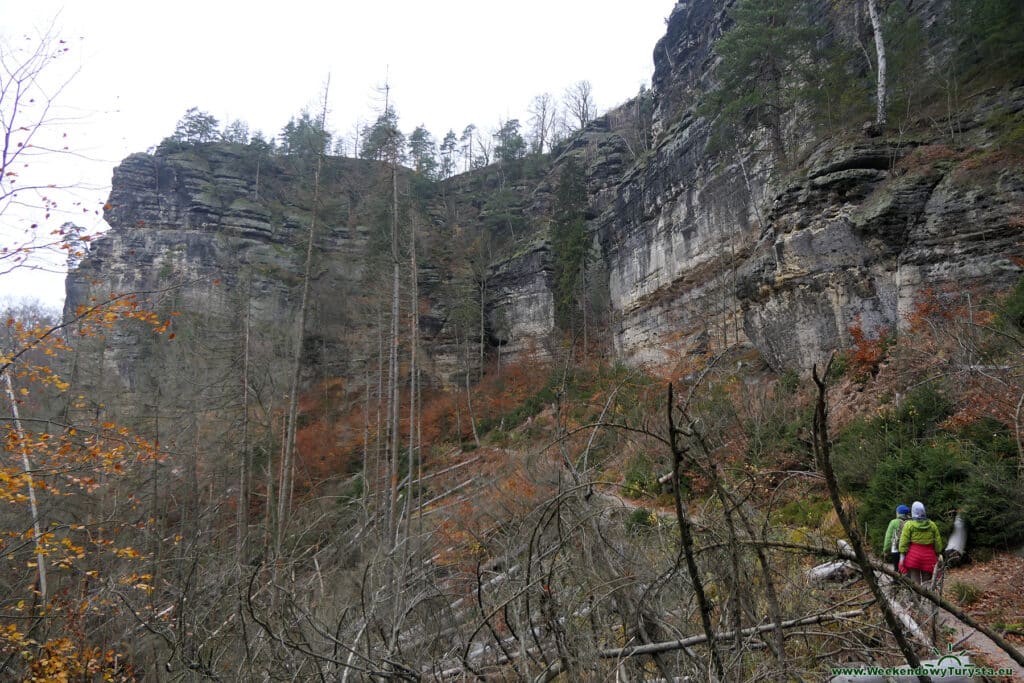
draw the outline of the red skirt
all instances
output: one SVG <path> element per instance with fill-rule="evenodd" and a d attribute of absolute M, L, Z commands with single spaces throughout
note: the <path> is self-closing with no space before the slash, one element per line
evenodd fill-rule
<path fill-rule="evenodd" d="M 907 552 L 904 564 L 907 569 L 916 569 L 928 573 L 932 573 L 937 561 L 937 556 L 933 545 L 929 544 L 921 544 L 911 543 Z"/>

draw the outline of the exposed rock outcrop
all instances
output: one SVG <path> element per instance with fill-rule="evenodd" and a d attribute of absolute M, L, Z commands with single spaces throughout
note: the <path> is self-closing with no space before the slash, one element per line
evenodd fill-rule
<path fill-rule="evenodd" d="M 1024 203 L 1024 170 L 1022 166 L 974 156 L 964 159 L 941 143 L 897 146 L 877 143 L 831 146 L 811 160 L 805 178 L 792 182 L 774 202 L 767 229 L 741 279 L 739 294 L 745 308 L 747 333 L 774 367 L 807 368 L 830 350 L 847 345 L 849 325 L 858 324 L 866 331 L 902 326 L 926 289 L 1007 287 L 1019 277 L 1021 268 L 1010 259 L 1024 253 L 1019 215 Z"/>
<path fill-rule="evenodd" d="M 902 325 L 924 290 L 969 286 L 1004 287 L 1021 275 L 1022 160 L 994 152 L 998 123 L 1020 115 L 1024 87 L 981 94 L 943 122 L 923 121 L 914 136 L 832 139 L 817 144 L 807 131 L 791 130 L 796 150 L 808 149 L 808 159 L 783 176 L 750 147 L 727 155 L 709 152 L 709 122 L 693 114 L 698 92 L 706 88 L 714 57 L 710 46 L 729 20 L 719 2 L 678 2 L 655 52 L 656 129 L 662 131 L 654 151 L 630 169 L 617 187 L 617 200 L 599 219 L 603 255 L 607 263 L 612 302 L 618 322 L 614 331 L 617 351 L 633 361 L 661 361 L 676 353 L 750 340 L 775 369 L 804 369 L 850 342 L 849 327 L 858 323 L 868 334 Z M 942 3 L 930 2 L 917 6 L 924 27 L 934 30 Z M 931 43 L 939 50 L 943 40 L 930 34 Z"/>
<path fill-rule="evenodd" d="M 924 290 L 953 286 L 1005 286 L 1021 275 L 1024 169 L 1019 158 L 998 153 L 999 124 L 1024 112 L 1024 86 L 988 92 L 970 99 L 944 122 L 926 122 L 909 135 L 849 135 L 820 142 L 793 121 L 796 165 L 782 174 L 749 139 L 728 155 L 709 152 L 709 122 L 694 112 L 699 93 L 711 86 L 713 43 L 730 21 L 721 2 L 691 0 L 677 3 L 655 52 L 654 90 L 607 114 L 556 150 L 552 160 L 531 160 L 521 168 L 489 167 L 448 180 L 427 201 L 421 268 L 421 329 L 429 374 L 443 380 L 465 366 L 463 343 L 480 335 L 480 322 L 455 330 L 458 264 L 445 251 L 446 242 L 486 233 L 492 240 L 477 251 L 490 260 L 475 277 L 484 279 L 483 339 L 503 354 L 547 353 L 555 326 L 552 263 L 548 233 L 555 190 L 564 160 L 573 155 L 587 172 L 590 228 L 608 281 L 615 350 L 632 362 L 662 362 L 674 355 L 751 341 L 775 369 L 805 369 L 848 341 L 854 323 L 869 332 L 900 326 Z M 116 170 L 107 218 L 112 227 L 68 280 L 69 308 L 107 292 L 165 290 L 175 308 L 198 312 L 238 334 L 243 309 L 263 326 L 286 332 L 294 308 L 310 206 L 295 160 L 255 155 L 241 146 L 216 145 L 166 156 L 132 155 Z M 315 334 L 305 341 L 311 360 L 341 375 L 377 351 L 358 347 L 353 311 L 379 282 L 367 277 L 374 221 L 373 186 L 383 177 L 374 161 L 329 158 L 313 288 Z M 146 354 L 124 339 L 105 348 L 105 364 L 129 394 L 145 384 L 133 375 Z M 941 2 L 917 5 L 930 31 Z"/>
<path fill-rule="evenodd" d="M 138 413 L 159 389 L 166 393 L 184 376 L 196 372 L 211 378 L 232 372 L 241 351 L 246 316 L 271 348 L 286 349 L 305 256 L 304 242 L 312 217 L 288 176 L 295 171 L 269 158 L 259 159 L 240 145 L 212 145 L 206 148 L 168 156 L 132 155 L 115 168 L 112 193 L 105 212 L 112 229 L 95 242 L 85 260 L 67 277 L 66 311 L 117 294 L 140 292 L 149 306 L 166 315 L 182 312 L 178 327 L 216 336 L 218 353 L 200 354 L 181 343 L 158 347 L 144 345 L 139 334 L 104 340 L 98 354 L 84 354 L 77 371 L 85 385 L 102 386 L 109 404 L 121 415 Z M 317 335 L 304 340 L 312 361 L 322 362 L 326 350 L 336 372 L 344 372 L 353 294 L 361 285 L 370 235 L 357 219 L 363 208 L 361 201 L 373 179 L 372 165 L 332 159 L 326 175 L 333 194 L 317 228 L 313 318 Z M 280 374 L 285 367 L 273 360 L 284 353 L 267 352 L 268 370 Z"/>

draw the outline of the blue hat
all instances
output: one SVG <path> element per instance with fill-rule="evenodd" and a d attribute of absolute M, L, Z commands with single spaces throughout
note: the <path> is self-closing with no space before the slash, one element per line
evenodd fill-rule
<path fill-rule="evenodd" d="M 896 509 L 897 515 L 905 515 L 910 514 L 911 511 L 909 507 L 905 505 L 899 505 Z"/>

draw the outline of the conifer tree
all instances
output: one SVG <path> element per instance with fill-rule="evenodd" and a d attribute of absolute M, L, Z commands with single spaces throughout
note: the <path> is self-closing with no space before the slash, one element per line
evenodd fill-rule
<path fill-rule="evenodd" d="M 285 154 L 294 154 L 312 158 L 327 152 L 330 147 L 331 134 L 327 130 L 323 122 L 312 117 L 308 110 L 303 110 L 298 117 L 292 117 L 282 130 L 280 151 Z"/>
<path fill-rule="evenodd" d="M 520 132 L 520 123 L 518 119 L 511 119 L 502 123 L 494 136 L 495 141 L 494 156 L 499 161 L 507 163 L 513 162 L 522 158 L 526 151 L 526 144 Z"/>
<path fill-rule="evenodd" d="M 440 151 L 441 160 L 440 162 L 439 175 L 441 179 L 446 179 L 454 174 L 456 164 L 455 157 L 458 140 L 453 130 L 450 129 L 444 138 L 441 144 Z"/>
<path fill-rule="evenodd" d="M 400 161 L 405 157 L 405 137 L 401 132 L 398 126 L 398 116 L 393 107 L 388 105 L 373 124 L 363 129 L 362 134 L 363 141 L 360 151 L 360 156 L 365 159 L 388 160 L 396 159 Z"/>
<path fill-rule="evenodd" d="M 178 122 L 174 134 L 170 137 L 175 141 L 193 145 L 216 141 L 220 137 L 218 120 L 208 113 L 201 111 L 196 107 L 191 107 Z"/>
<path fill-rule="evenodd" d="M 563 330 L 572 331 L 577 318 L 577 314 L 583 307 L 582 295 L 585 288 L 584 278 L 589 254 L 589 242 L 585 221 L 587 197 L 584 175 L 575 158 L 570 156 L 561 172 L 555 198 L 554 215 L 551 236 L 552 257 L 554 264 L 555 294 L 555 323 Z"/>
<path fill-rule="evenodd" d="M 960 61 L 966 68 L 988 68 L 996 72 L 1008 71 L 1019 75 L 1024 64 L 1024 4 L 1017 0 L 954 0 L 951 4 L 952 29 L 960 41 Z"/>
<path fill-rule="evenodd" d="M 719 39 L 715 49 L 721 58 L 717 73 L 720 85 L 708 98 L 701 110 L 703 114 L 717 116 L 716 135 L 719 140 L 738 134 L 747 134 L 759 130 L 767 130 L 775 161 L 784 163 L 787 157 L 784 136 L 784 116 L 806 95 L 807 73 L 816 42 L 817 34 L 808 16 L 806 3 L 796 0 L 743 0 L 728 13 L 735 23 L 732 29 Z"/>
<path fill-rule="evenodd" d="M 430 133 L 424 126 L 420 124 L 410 135 L 408 140 L 410 157 L 415 171 L 429 178 L 434 178 L 438 166 L 436 145 L 434 139 Z"/>
<path fill-rule="evenodd" d="M 465 161 L 464 171 L 468 171 L 473 167 L 474 155 L 474 141 L 476 133 L 476 128 L 475 124 L 469 124 L 464 129 L 460 138 L 462 155 Z"/>

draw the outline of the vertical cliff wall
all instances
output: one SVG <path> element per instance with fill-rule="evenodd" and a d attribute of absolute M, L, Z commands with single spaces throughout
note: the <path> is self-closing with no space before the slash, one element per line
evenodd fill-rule
<path fill-rule="evenodd" d="M 299 277 L 305 260 L 305 241 L 311 221 L 309 189 L 297 176 L 307 171 L 236 145 L 212 145 L 166 156 L 139 154 L 128 157 L 115 170 L 105 217 L 112 228 L 93 244 L 88 255 L 67 278 L 66 312 L 125 293 L 136 292 L 146 306 L 175 319 L 175 343 L 121 329 L 108 338 L 83 341 L 76 372 L 83 385 L 101 388 L 109 407 L 122 415 L 145 412 L 158 393 L 192 395 L 181 387 L 183 377 L 200 377 L 203 383 L 238 386 L 240 379 L 228 379 L 241 363 L 247 326 L 258 345 L 268 376 L 283 377 L 299 295 Z M 332 159 L 324 173 L 327 199 L 319 217 L 315 253 L 311 334 L 303 342 L 310 364 L 332 363 L 331 373 L 348 372 L 354 308 L 364 282 L 371 231 L 360 218 L 372 209 L 363 203 L 378 170 L 366 162 Z"/>
<path fill-rule="evenodd" d="M 696 113 L 701 94 L 713 86 L 714 42 L 729 25 L 724 4 L 711 0 L 678 2 L 654 51 L 653 90 L 598 119 L 547 158 L 514 171 L 498 165 L 459 176 L 427 191 L 420 283 L 425 367 L 439 381 L 465 369 L 466 339 L 479 337 L 479 323 L 456 325 L 460 297 L 479 303 L 479 293 L 464 291 L 473 278 L 450 245 L 479 239 L 475 266 L 485 280 L 484 342 L 504 354 L 551 353 L 555 332 L 550 227 L 554 192 L 565 160 L 572 155 L 587 174 L 589 224 L 610 301 L 614 352 L 631 363 L 662 362 L 680 354 L 751 342 L 776 369 L 805 369 L 848 341 L 852 323 L 868 331 L 898 327 L 926 289 L 1006 286 L 1021 275 L 1024 178 L 1020 156 L 1000 150 L 1005 127 L 1024 116 L 1024 87 L 1011 85 L 970 94 L 954 109 L 933 110 L 882 136 L 858 129 L 821 139 L 797 110 L 787 131 L 795 162 L 785 169 L 774 167 L 758 135 L 739 141 L 728 155 L 709 150 L 710 121 Z M 311 198 L 298 160 L 257 154 L 240 146 L 214 145 L 164 156 L 132 155 L 116 169 L 107 218 L 112 227 L 68 280 L 68 308 L 117 292 L 148 291 L 164 309 L 186 311 L 203 331 L 218 330 L 225 339 L 240 336 L 245 318 L 264 331 L 268 366 L 284 357 L 297 298 Z M 313 281 L 314 310 L 304 343 L 310 371 L 345 376 L 374 355 L 378 340 L 361 335 L 357 320 L 369 321 L 380 284 L 381 204 L 382 169 L 372 161 L 330 158 L 327 165 Z M 127 404 L 153 392 L 138 373 L 189 361 L 140 346 L 130 335 L 104 341 L 101 365 L 80 371 L 108 378 Z M 944 5 L 937 0 L 916 5 L 936 51 L 943 48 L 935 17 Z M 210 357 L 207 375 L 231 366 Z"/>
<path fill-rule="evenodd" d="M 857 130 L 820 140 L 797 110 L 787 130 L 797 163 L 790 169 L 775 169 L 754 136 L 729 155 L 709 151 L 709 121 L 694 114 L 700 93 L 712 86 L 713 44 L 729 20 L 721 3 L 696 0 L 677 3 L 654 54 L 656 67 L 654 79 L 656 147 L 629 170 L 618 185 L 616 201 L 601 215 L 598 224 L 617 324 L 614 331 L 617 351 L 631 361 L 662 361 L 672 354 L 750 340 L 775 369 L 804 369 L 849 342 L 849 327 L 857 323 L 867 331 L 900 326 L 924 290 L 976 286 L 1004 288 L 1020 276 L 1023 171 L 1020 157 L 1000 152 L 998 139 L 1007 121 L 1020 120 L 1023 89 L 1012 87 L 977 93 L 950 111 L 922 113 L 909 129 L 875 137 Z M 945 49 L 938 19 L 944 3 L 932 2 L 916 6 L 934 52 Z"/>

